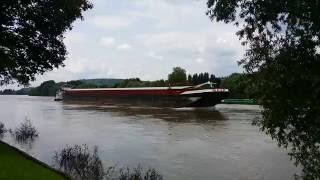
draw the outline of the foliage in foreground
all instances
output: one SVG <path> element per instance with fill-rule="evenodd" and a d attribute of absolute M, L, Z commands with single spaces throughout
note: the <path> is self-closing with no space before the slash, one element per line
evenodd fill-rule
<path fill-rule="evenodd" d="M 17 141 L 21 141 L 21 142 L 25 141 L 32 140 L 37 137 L 38 137 L 39 134 L 35 127 L 32 124 L 30 120 L 26 118 L 24 122 L 22 123 L 21 123 L 20 127 L 16 128 L 12 133 L 14 137 Z"/>
<path fill-rule="evenodd" d="M 140 165 L 135 168 L 118 168 L 114 166 L 107 169 L 109 170 L 105 170 L 102 162 L 98 154 L 98 148 L 95 146 L 93 151 L 90 150 L 87 145 L 82 145 L 67 146 L 58 152 L 55 152 L 53 159 L 53 166 L 58 169 L 65 173 L 73 179 L 82 180 L 100 180 L 104 179 L 109 180 L 161 180 L 163 179 L 161 175 L 157 173 L 157 171 L 153 169 L 149 169 L 145 171 Z"/>
<path fill-rule="evenodd" d="M 97 153 L 98 151 L 97 147 L 94 148 L 93 152 L 90 151 L 87 145 L 77 145 L 73 146 L 68 146 L 64 148 L 59 152 L 55 152 L 55 154 L 53 158 L 53 162 L 54 166 L 62 171 L 74 179 L 86 179 L 91 180 L 95 179 L 98 180 L 103 179 L 104 175 L 104 172 L 103 165 Z"/>
<path fill-rule="evenodd" d="M 302 165 L 303 179 L 320 179 L 320 70 L 320 53 L 319 49 L 320 45 L 320 0 L 302 0 L 298 1 L 286 0 L 252 1 L 232 0 L 234 1 L 218 0 L 208 0 L 208 14 L 212 20 L 221 21 L 228 23 L 233 23 L 241 29 L 236 33 L 248 49 L 240 63 L 245 69 L 247 73 L 252 75 L 251 84 L 252 94 L 264 108 L 262 119 L 255 122 L 264 131 L 269 134 L 278 141 L 279 145 L 290 149 L 290 154 L 295 160 L 297 165 Z"/>
<path fill-rule="evenodd" d="M 64 33 L 68 30 L 72 29 L 72 23 L 77 19 L 83 19 L 82 13 L 87 10 L 92 8 L 92 4 L 85 0 L 74 0 L 70 1 L 62 0 L 47 1 L 39 0 L 26 1 L 10 0 L 1 1 L 0 8 L 0 85 L 16 81 L 21 84 L 26 84 L 35 79 L 35 74 L 42 74 L 47 71 L 62 65 L 67 53 L 63 41 L 64 37 Z"/>

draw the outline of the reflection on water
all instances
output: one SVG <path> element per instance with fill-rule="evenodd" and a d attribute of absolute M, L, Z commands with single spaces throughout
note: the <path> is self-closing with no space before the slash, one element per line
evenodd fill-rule
<path fill-rule="evenodd" d="M 65 103 L 62 109 L 69 110 L 79 110 L 98 111 L 107 113 L 111 113 L 114 116 L 131 117 L 135 117 L 144 119 L 149 118 L 155 118 L 160 119 L 171 122 L 192 123 L 205 123 L 215 121 L 221 121 L 226 120 L 226 117 L 214 108 L 165 108 L 143 107 L 128 107 L 108 106 L 104 106 L 90 105 L 90 106 L 82 104 L 69 104 Z"/>
<path fill-rule="evenodd" d="M 99 148 L 99 155 L 106 166 L 117 164 L 135 166 L 139 163 L 146 167 L 152 167 L 158 170 L 167 179 L 292 179 L 294 173 L 298 172 L 283 149 L 278 148 L 275 142 L 259 131 L 257 127 L 251 125 L 251 121 L 259 115 L 260 110 L 258 106 L 233 105 L 219 105 L 214 108 L 195 109 L 189 108 L 170 109 L 166 108 L 124 107 L 78 104 L 68 104 L 52 101 L 53 98 L 19 96 L 0 96 L 0 114 L 5 125 L 10 128 L 15 127 L 27 116 L 37 128 L 40 135 L 30 150 L 25 149 L 8 138 L 4 137 L 5 141 L 23 149 L 43 161 L 50 163 L 53 152 L 63 147 L 67 144 L 71 145 L 78 144 L 88 144 L 91 148 L 96 144 Z"/>

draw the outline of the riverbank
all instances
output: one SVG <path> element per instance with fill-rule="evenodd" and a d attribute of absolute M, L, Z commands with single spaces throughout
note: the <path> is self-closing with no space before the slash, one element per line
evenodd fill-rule
<path fill-rule="evenodd" d="M 25 180 L 29 179 L 36 180 L 44 180 L 42 179 L 51 180 L 63 180 L 68 179 L 66 176 L 59 172 L 54 170 L 45 164 L 37 160 L 23 152 L 1 141 L 0 142 L 0 179 L 14 179 Z"/>
<path fill-rule="evenodd" d="M 222 99 L 222 104 L 236 104 L 251 105 L 258 105 L 256 101 L 253 99 L 224 99 L 223 101 Z"/>

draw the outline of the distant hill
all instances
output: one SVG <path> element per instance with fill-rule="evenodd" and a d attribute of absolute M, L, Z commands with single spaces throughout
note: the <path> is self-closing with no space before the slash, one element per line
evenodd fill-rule
<path fill-rule="evenodd" d="M 51 80 L 43 82 L 40 86 L 36 87 L 24 88 L 21 89 L 16 91 L 8 89 L 8 90 L 1 91 L 0 94 L 5 94 L 10 95 L 8 94 L 16 95 L 20 95 L 41 96 L 54 96 L 57 90 L 61 88 L 61 87 L 82 88 L 103 88 L 114 87 L 118 84 L 125 80 L 121 79 L 106 79 L 100 78 L 102 79 L 86 79 L 74 80 L 66 82 L 62 82 L 56 83 L 55 81 Z"/>
<path fill-rule="evenodd" d="M 97 86 L 101 86 L 103 87 L 105 86 L 112 87 L 117 84 L 123 81 L 125 79 L 80 79 L 82 80 L 78 80 L 85 84 L 93 84 Z"/>

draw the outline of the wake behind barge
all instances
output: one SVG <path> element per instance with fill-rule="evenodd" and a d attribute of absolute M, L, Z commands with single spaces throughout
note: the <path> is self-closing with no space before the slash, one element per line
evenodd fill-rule
<path fill-rule="evenodd" d="M 132 88 L 106 88 L 84 89 L 77 89 L 65 88 L 58 92 L 57 91 L 56 100 L 62 100 L 67 102 L 78 101 L 82 101 L 99 103 L 107 105 L 132 106 L 141 106 L 164 107 L 203 107 L 214 106 L 219 103 L 228 95 L 229 91 L 228 89 L 218 88 L 214 88 L 212 83 L 208 82 L 197 86 L 188 86 L 166 87 L 154 87 Z"/>

